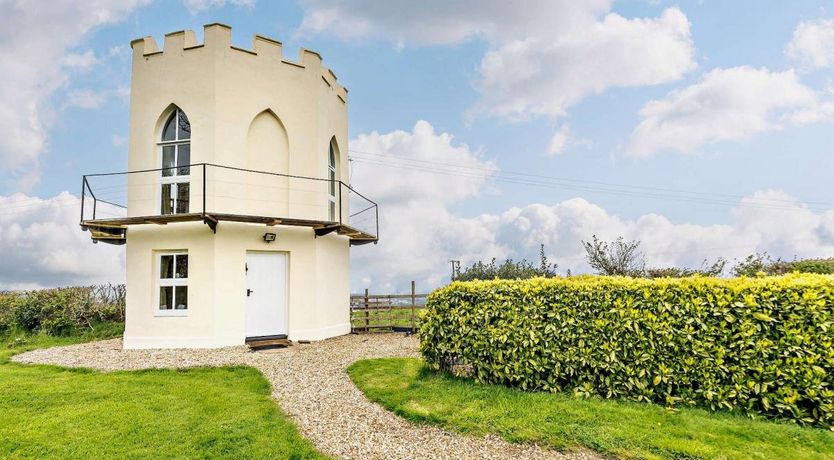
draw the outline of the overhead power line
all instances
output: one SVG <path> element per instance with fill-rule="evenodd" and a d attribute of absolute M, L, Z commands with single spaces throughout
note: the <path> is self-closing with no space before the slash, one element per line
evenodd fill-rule
<path fill-rule="evenodd" d="M 442 175 L 494 181 L 523 185 L 633 197 L 701 203 L 737 207 L 790 210 L 810 210 L 823 211 L 834 207 L 834 202 L 805 201 L 802 208 L 796 206 L 793 201 L 775 198 L 754 198 L 737 195 L 679 190 L 635 185 L 615 184 L 597 181 L 589 181 L 507 171 L 461 164 L 445 163 L 351 150 L 357 154 L 352 155 L 356 162 L 398 169 L 409 169 Z"/>

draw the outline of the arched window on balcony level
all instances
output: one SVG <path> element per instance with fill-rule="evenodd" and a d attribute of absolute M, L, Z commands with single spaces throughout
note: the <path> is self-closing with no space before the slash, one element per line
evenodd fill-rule
<path fill-rule="evenodd" d="M 333 142 L 331 142 L 329 148 L 328 169 L 329 191 L 328 197 L 329 221 L 337 221 L 336 214 L 337 203 L 336 198 L 337 182 L 337 167 L 336 154 L 334 150 Z"/>
<path fill-rule="evenodd" d="M 191 128 L 190 123 L 185 113 L 176 107 L 164 125 L 159 143 L 161 164 L 160 179 L 161 190 L 160 197 L 160 214 L 189 213 L 190 177 L 190 148 Z"/>

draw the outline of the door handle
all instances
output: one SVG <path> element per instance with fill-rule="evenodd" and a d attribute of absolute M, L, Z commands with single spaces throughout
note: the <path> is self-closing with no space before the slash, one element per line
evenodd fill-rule
<path fill-rule="evenodd" d="M 254 292 L 253 290 L 249 289 L 246 290 L 247 297 L 251 295 L 252 292 Z"/>

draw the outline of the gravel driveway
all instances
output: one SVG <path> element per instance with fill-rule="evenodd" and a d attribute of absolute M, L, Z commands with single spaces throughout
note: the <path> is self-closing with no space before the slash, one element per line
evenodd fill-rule
<path fill-rule="evenodd" d="M 492 436 L 484 438 L 457 435 L 434 427 L 412 424 L 368 400 L 349 378 L 344 369 L 351 363 L 360 359 L 378 357 L 418 357 L 416 338 L 397 334 L 349 335 L 323 341 L 266 352 L 251 353 L 245 346 L 210 350 L 122 350 L 119 339 L 37 350 L 14 356 L 12 360 L 17 362 L 91 368 L 105 371 L 156 368 L 180 368 L 201 366 L 246 365 L 259 369 L 272 384 L 274 397 L 283 409 L 298 426 L 301 433 L 313 442 L 320 451 L 340 458 L 355 459 L 543 458 L 582 459 L 599 458 L 589 451 L 581 451 L 564 454 L 529 445 L 514 445 Z"/>

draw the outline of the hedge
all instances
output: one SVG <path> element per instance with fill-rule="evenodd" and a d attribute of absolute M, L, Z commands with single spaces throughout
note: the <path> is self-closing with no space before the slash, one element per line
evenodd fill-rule
<path fill-rule="evenodd" d="M 571 391 L 580 396 L 598 395 L 607 398 L 624 398 L 673 406 L 688 405 L 792 419 L 801 423 L 834 426 L 834 275 L 795 274 L 777 277 L 721 279 L 717 278 L 647 279 L 586 276 L 563 278 L 455 282 L 430 294 L 420 325 L 421 353 L 434 368 L 448 367 L 450 363 L 464 366 L 478 382 L 506 384 L 526 390 Z"/>
<path fill-rule="evenodd" d="M 9 330 L 18 329 L 32 331 L 41 331 L 53 335 L 62 335 L 78 329 L 91 328 L 95 322 L 123 322 L 125 305 L 125 285 L 100 285 L 95 286 L 72 287 L 36 290 L 0 292 L 0 336 Z"/>

